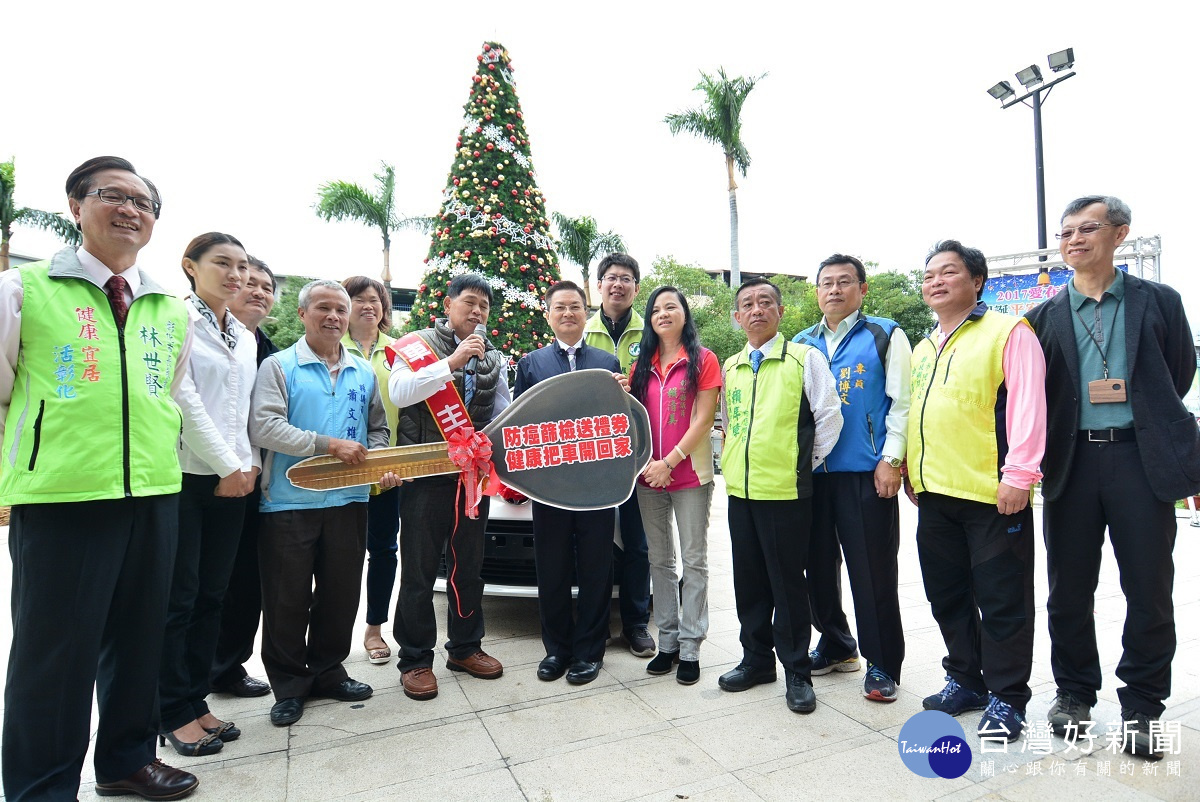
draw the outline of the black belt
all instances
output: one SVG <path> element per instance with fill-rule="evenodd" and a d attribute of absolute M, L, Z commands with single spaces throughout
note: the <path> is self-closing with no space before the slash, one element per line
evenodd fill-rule
<path fill-rule="evenodd" d="M 1136 441 L 1136 435 L 1133 427 L 1121 429 L 1085 430 L 1080 430 L 1081 442 L 1129 442 Z"/>

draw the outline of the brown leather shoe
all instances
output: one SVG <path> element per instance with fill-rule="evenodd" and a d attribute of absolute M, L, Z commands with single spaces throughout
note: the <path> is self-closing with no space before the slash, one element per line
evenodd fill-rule
<path fill-rule="evenodd" d="M 427 700 L 436 697 L 438 693 L 438 686 L 436 678 L 430 667 L 418 667 L 402 673 L 402 684 L 405 695 L 414 700 Z"/>
<path fill-rule="evenodd" d="M 148 800 L 173 800 L 185 797 L 192 793 L 199 785 L 199 779 L 191 773 L 165 765 L 161 760 L 156 759 L 132 775 L 122 780 L 109 783 L 96 783 L 95 789 L 97 796 L 116 796 L 134 794 Z"/>
<path fill-rule="evenodd" d="M 451 670 L 465 672 L 474 677 L 482 679 L 494 679 L 500 677 L 503 672 L 503 665 L 498 661 L 481 650 L 469 656 L 461 659 L 450 656 L 447 660 L 447 668 Z"/>

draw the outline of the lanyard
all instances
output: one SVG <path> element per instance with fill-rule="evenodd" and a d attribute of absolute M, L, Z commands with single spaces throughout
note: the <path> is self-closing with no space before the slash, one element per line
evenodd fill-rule
<path fill-rule="evenodd" d="M 1107 352 L 1111 346 L 1111 336 L 1105 347 L 1101 347 L 1100 342 L 1095 336 L 1094 329 L 1089 327 L 1080 314 L 1078 309 L 1075 309 L 1075 315 L 1080 321 L 1088 335 L 1100 354 L 1102 360 L 1103 370 L 1103 378 L 1108 380 L 1109 376 L 1107 361 Z M 1117 304 L 1114 310 L 1114 314 L 1112 328 L 1115 329 L 1120 306 L 1123 299 L 1117 299 Z M 1097 309 L 1099 312 L 1099 325 L 1103 325 L 1102 311 L 1101 304 L 1103 299 L 1102 295 L 1101 303 L 1097 303 Z"/>

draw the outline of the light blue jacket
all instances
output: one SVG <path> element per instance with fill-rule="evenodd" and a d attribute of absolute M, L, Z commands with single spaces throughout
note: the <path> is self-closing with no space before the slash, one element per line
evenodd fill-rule
<path fill-rule="evenodd" d="M 344 360 L 335 383 L 331 383 L 329 368 L 307 348 L 299 350 L 302 341 L 263 360 L 255 390 L 255 409 L 252 416 L 251 435 L 255 443 L 269 448 L 299 435 L 308 437 L 305 444 L 293 450 L 303 452 L 295 455 L 273 448 L 264 462 L 263 492 L 260 510 L 265 513 L 288 510 L 336 507 L 368 500 L 369 485 L 323 491 L 304 490 L 293 486 L 286 476 L 287 469 L 308 456 L 325 453 L 330 437 L 356 441 L 368 447 L 387 446 L 386 416 L 378 392 L 375 374 L 370 364 L 361 358 L 344 351 Z M 286 425 L 279 427 L 279 411 L 270 408 L 280 376 L 285 389 L 283 401 L 286 405 Z M 276 419 L 272 426 L 272 411 Z"/>

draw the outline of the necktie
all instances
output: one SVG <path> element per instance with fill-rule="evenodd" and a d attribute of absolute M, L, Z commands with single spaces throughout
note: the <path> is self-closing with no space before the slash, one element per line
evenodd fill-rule
<path fill-rule="evenodd" d="M 122 276 L 114 275 L 106 282 L 105 288 L 111 307 L 119 327 L 123 329 L 127 318 L 128 308 L 125 298 L 126 281 Z"/>
<path fill-rule="evenodd" d="M 758 349 L 755 349 L 750 352 L 750 360 L 753 372 L 757 374 L 764 357 L 762 351 Z"/>
<path fill-rule="evenodd" d="M 471 401 L 475 392 L 475 384 L 476 376 L 472 373 L 466 373 L 464 376 L 465 403 L 470 404 Z"/>
<path fill-rule="evenodd" d="M 565 349 L 569 361 L 570 369 L 572 372 L 576 370 L 576 354 L 577 348 L 573 346 Z"/>

